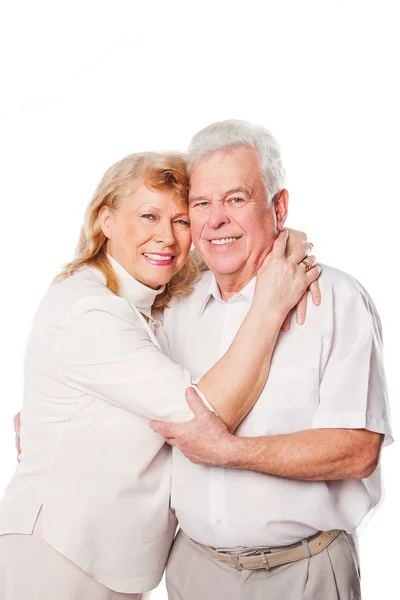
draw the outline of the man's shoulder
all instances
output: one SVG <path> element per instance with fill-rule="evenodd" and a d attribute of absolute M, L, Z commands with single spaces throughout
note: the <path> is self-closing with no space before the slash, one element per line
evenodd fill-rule
<path fill-rule="evenodd" d="M 366 293 L 364 288 L 355 277 L 346 272 L 334 267 L 325 264 L 321 264 L 322 270 L 319 280 L 321 290 L 332 288 L 335 290 L 345 293 L 353 294 Z"/>
<path fill-rule="evenodd" d="M 373 314 L 378 317 L 375 305 L 368 292 L 362 284 L 353 276 L 339 269 L 321 263 L 322 271 L 319 281 L 323 303 L 324 295 L 333 297 L 335 305 L 342 304 L 348 307 L 349 310 L 357 310 L 364 305 L 368 312 Z"/>

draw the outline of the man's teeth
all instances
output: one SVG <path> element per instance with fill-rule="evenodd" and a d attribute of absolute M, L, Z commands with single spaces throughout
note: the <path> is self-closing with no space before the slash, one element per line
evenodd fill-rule
<path fill-rule="evenodd" d="M 224 239 L 219 239 L 211 240 L 212 245 L 213 244 L 217 244 L 221 245 L 222 244 L 226 244 L 234 241 L 240 238 L 222 238 Z"/>
<path fill-rule="evenodd" d="M 144 253 L 144 257 L 145 256 L 153 260 L 164 261 L 170 260 L 174 258 L 174 256 L 172 255 L 160 255 L 156 254 Z"/>

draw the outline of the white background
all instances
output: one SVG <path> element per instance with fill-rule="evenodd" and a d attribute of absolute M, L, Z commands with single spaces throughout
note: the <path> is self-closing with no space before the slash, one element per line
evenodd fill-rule
<path fill-rule="evenodd" d="M 1 84 L 0 105 L 1 276 L 0 339 L 2 392 L 0 407 L 0 489 L 4 487 L 15 467 L 12 417 L 21 405 L 23 352 L 34 311 L 50 280 L 73 254 L 84 209 L 104 169 L 127 153 L 148 149 L 185 149 L 192 134 L 214 120 L 239 117 L 266 125 L 276 135 L 283 148 L 291 200 L 289 225 L 306 230 L 320 260 L 348 271 L 363 283 L 374 299 L 383 321 L 388 381 L 395 424 L 398 419 L 397 341 L 398 229 L 395 222 L 399 201 L 399 123 L 398 58 L 400 54 L 396 0 L 240 1 L 124 1 L 1 2 L 0 25 Z M 386 500 L 360 538 L 364 600 L 393 596 L 397 584 L 399 531 L 398 520 L 398 447 L 384 450 Z M 152 595 L 153 600 L 167 598 L 161 587 Z"/>

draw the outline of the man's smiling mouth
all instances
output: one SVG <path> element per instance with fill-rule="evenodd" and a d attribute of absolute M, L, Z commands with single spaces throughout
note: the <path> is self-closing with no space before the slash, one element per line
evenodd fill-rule
<path fill-rule="evenodd" d="M 236 241 L 241 238 L 239 237 L 228 237 L 224 238 L 218 238 L 209 240 L 209 242 L 213 245 L 225 245 Z"/>

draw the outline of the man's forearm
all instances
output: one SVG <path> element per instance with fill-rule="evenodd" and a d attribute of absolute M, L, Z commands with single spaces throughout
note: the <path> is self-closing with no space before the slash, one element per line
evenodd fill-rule
<path fill-rule="evenodd" d="M 314 480 L 331 480 L 353 478 L 361 479 L 369 476 L 376 468 L 383 436 L 381 434 L 362 429 L 314 429 L 289 434 L 250 438 L 231 436 L 229 443 L 225 445 L 221 458 L 220 466 L 249 470 L 291 479 Z"/>

